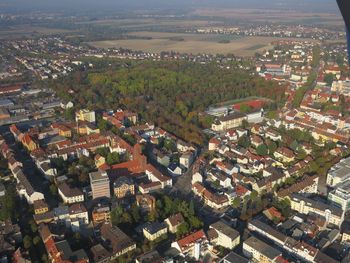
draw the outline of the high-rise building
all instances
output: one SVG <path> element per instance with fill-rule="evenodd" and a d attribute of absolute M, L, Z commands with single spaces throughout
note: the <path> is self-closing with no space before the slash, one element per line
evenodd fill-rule
<path fill-rule="evenodd" d="M 90 179 L 90 183 L 92 191 L 92 195 L 93 199 L 106 197 L 110 199 L 111 194 L 110 193 L 110 181 L 108 176 L 106 172 L 98 171 L 97 172 L 93 172 L 89 174 Z"/>

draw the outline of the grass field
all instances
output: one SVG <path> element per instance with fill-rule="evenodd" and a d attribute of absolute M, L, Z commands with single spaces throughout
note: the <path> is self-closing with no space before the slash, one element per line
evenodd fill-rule
<path fill-rule="evenodd" d="M 21 26 L 14 26 L 2 28 L 0 28 L 0 39 L 10 39 L 17 38 L 22 36 L 39 35 L 49 35 L 54 34 L 69 33 L 74 32 L 69 30 L 50 28 L 42 27 L 38 27 L 23 25 L 19 25 Z"/>
<path fill-rule="evenodd" d="M 105 41 L 89 42 L 90 45 L 99 48 L 126 48 L 134 50 L 142 50 L 142 51 L 158 53 L 162 51 L 174 51 L 182 53 L 189 53 L 196 54 L 200 53 L 215 54 L 224 54 L 233 53 L 239 56 L 252 56 L 257 52 L 261 52 L 272 48 L 271 42 L 278 40 L 277 38 L 269 37 L 241 37 L 233 36 L 231 37 L 219 35 L 203 34 L 188 34 L 160 32 L 143 32 L 134 32 L 129 34 L 130 36 L 137 37 L 137 39 L 117 40 L 109 40 Z M 223 38 L 231 41 L 228 43 L 219 43 Z M 182 39 L 182 41 L 174 41 L 174 38 Z M 295 40 L 292 38 L 284 38 L 284 40 Z M 307 41 L 312 39 L 303 39 Z"/>

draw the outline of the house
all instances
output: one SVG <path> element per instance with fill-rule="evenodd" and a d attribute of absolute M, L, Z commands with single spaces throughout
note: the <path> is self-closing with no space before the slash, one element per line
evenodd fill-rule
<path fill-rule="evenodd" d="M 89 221 L 88 212 L 84 204 L 80 203 L 78 203 L 71 205 L 69 208 L 69 218 L 71 222 L 71 228 L 73 232 L 79 232 L 80 230 L 80 226 L 89 224 Z"/>
<path fill-rule="evenodd" d="M 275 158 L 276 158 L 282 161 L 282 162 L 289 163 L 294 161 L 295 160 L 295 156 L 294 152 L 290 149 L 285 147 L 281 147 L 277 149 L 274 154 Z"/>
<path fill-rule="evenodd" d="M 185 222 L 183 217 L 181 213 L 177 213 L 169 217 L 164 221 L 168 227 L 170 233 L 176 233 L 179 226 Z"/>
<path fill-rule="evenodd" d="M 39 147 L 37 143 L 34 141 L 30 135 L 26 133 L 23 137 L 21 143 L 22 141 L 23 146 L 29 151 L 33 151 L 37 149 Z"/>
<path fill-rule="evenodd" d="M 150 222 L 146 224 L 146 225 L 143 229 L 143 234 L 146 239 L 150 241 L 153 241 L 167 234 L 168 228 L 167 229 L 167 224 L 163 222 L 164 223 L 156 222 Z"/>
<path fill-rule="evenodd" d="M 201 184 L 201 183 L 197 182 L 192 185 L 192 189 L 195 195 L 199 196 L 204 202 L 205 204 L 214 209 L 221 209 L 226 207 L 230 205 L 230 201 L 226 195 L 219 195 L 208 190 Z"/>
<path fill-rule="evenodd" d="M 213 229 L 216 233 L 218 237 L 211 241 L 214 245 L 224 247 L 231 250 L 238 246 L 240 242 L 240 236 L 239 232 L 229 226 L 222 221 L 221 220 L 209 226 L 209 229 Z"/>
<path fill-rule="evenodd" d="M 111 255 L 111 261 L 115 260 L 115 259 L 136 249 L 136 243 L 128 236 L 121 230 L 117 227 L 113 226 L 109 223 L 104 223 L 100 229 L 101 233 L 101 237 L 104 242 L 103 243 L 104 246 Z"/>
<path fill-rule="evenodd" d="M 200 230 L 187 236 L 179 240 L 172 243 L 170 247 L 176 248 L 184 257 L 188 256 L 194 258 L 198 260 L 200 256 L 204 254 L 207 250 L 208 242 L 208 240 L 203 230 Z"/>
<path fill-rule="evenodd" d="M 188 169 L 189 169 L 193 162 L 194 162 L 195 156 L 193 152 L 188 151 L 188 152 L 183 153 L 180 157 L 180 165 Z"/>
<path fill-rule="evenodd" d="M 84 202 L 84 195 L 82 191 L 79 188 L 75 187 L 71 187 L 65 182 L 58 184 L 58 193 L 64 203 L 69 204 Z"/>
<path fill-rule="evenodd" d="M 136 195 L 136 202 L 139 207 L 140 207 L 141 211 L 141 213 L 148 213 L 154 211 L 156 206 L 156 200 L 154 196 L 147 194 L 143 194 L 145 195 Z"/>
<path fill-rule="evenodd" d="M 34 208 L 34 211 L 35 215 L 42 214 L 43 214 L 49 211 L 49 208 L 47 203 L 43 200 L 36 200 L 36 202 L 35 200 L 33 204 Z"/>
<path fill-rule="evenodd" d="M 147 252 L 141 255 L 136 258 L 135 263 L 144 263 L 148 262 L 157 263 L 163 263 L 168 262 L 163 258 L 162 258 L 156 250 L 151 250 L 153 251 Z"/>
<path fill-rule="evenodd" d="M 210 139 L 208 149 L 210 151 L 216 151 L 219 147 L 221 143 L 216 137 L 214 137 Z"/>
<path fill-rule="evenodd" d="M 120 199 L 124 198 L 128 196 L 132 196 L 135 195 L 135 188 L 133 180 L 131 178 L 124 176 L 120 176 L 122 177 L 118 177 L 113 184 L 114 189 L 114 193 L 117 198 Z"/>
<path fill-rule="evenodd" d="M 244 114 L 236 111 L 227 115 L 216 119 L 212 125 L 212 130 L 217 132 L 224 131 L 241 126 L 244 120 L 247 120 L 248 116 Z"/>

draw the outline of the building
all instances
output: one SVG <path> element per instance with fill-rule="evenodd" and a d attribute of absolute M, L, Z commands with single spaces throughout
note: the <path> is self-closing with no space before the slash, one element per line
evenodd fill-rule
<path fill-rule="evenodd" d="M 278 257 L 282 255 L 281 251 L 256 238 L 252 236 L 243 242 L 243 251 L 244 255 L 252 259 L 257 262 L 262 263 L 271 263 L 275 262 Z"/>
<path fill-rule="evenodd" d="M 167 225 L 170 233 L 176 233 L 179 226 L 185 222 L 183 217 L 181 213 L 178 213 L 169 217 L 164 221 Z"/>
<path fill-rule="evenodd" d="M 226 131 L 233 128 L 236 128 L 242 125 L 243 121 L 247 120 L 248 119 L 246 115 L 242 113 L 238 112 L 232 112 L 234 113 L 227 114 L 227 115 L 216 119 L 212 125 L 212 130 L 218 132 Z"/>
<path fill-rule="evenodd" d="M 291 204 L 291 208 L 294 210 L 298 211 L 299 213 L 304 214 L 314 213 L 324 217 L 325 218 L 327 223 L 329 223 L 340 226 L 344 219 L 344 214 L 342 209 L 337 207 L 331 206 L 322 202 L 313 200 L 313 199 L 307 197 L 300 194 L 292 194 L 290 197 Z"/>
<path fill-rule="evenodd" d="M 34 207 L 34 211 L 35 215 L 43 214 L 49 211 L 49 208 L 47 203 L 43 200 L 36 200 L 37 201 L 34 201 L 33 205 Z"/>
<path fill-rule="evenodd" d="M 111 255 L 111 262 L 120 256 L 132 251 L 136 249 L 136 243 L 128 236 L 121 230 L 119 228 L 108 223 L 106 223 L 102 225 L 101 230 L 101 237 L 104 242 L 103 243 L 104 246 Z"/>
<path fill-rule="evenodd" d="M 136 195 L 135 194 L 135 186 L 132 179 L 128 177 L 124 176 L 120 177 L 118 177 L 113 184 L 114 192 L 115 196 L 119 199 L 126 198 L 124 197 Z"/>
<path fill-rule="evenodd" d="M 79 111 L 75 113 L 75 118 L 76 122 L 82 121 L 83 122 L 85 121 L 91 123 L 95 123 L 96 121 L 95 113 L 94 111 L 90 111 L 85 109 L 81 110 L 79 110 Z"/>
<path fill-rule="evenodd" d="M 100 244 L 98 244 L 90 248 L 93 261 L 93 262 L 98 263 L 108 263 L 111 261 L 110 256 L 111 258 L 111 254 Z"/>
<path fill-rule="evenodd" d="M 171 247 L 175 248 L 180 252 L 182 256 L 186 257 L 187 256 L 194 258 L 198 258 L 198 254 L 203 255 L 207 250 L 208 244 L 208 240 L 203 230 L 200 230 L 187 236 L 177 241 L 172 243 Z"/>
<path fill-rule="evenodd" d="M 346 180 L 350 179 L 350 158 L 345 158 L 347 159 L 343 159 L 333 167 L 332 167 L 328 173 L 327 178 L 327 185 L 333 187 L 341 183 L 346 181 Z"/>
<path fill-rule="evenodd" d="M 224 247 L 228 249 L 233 249 L 240 244 L 240 236 L 239 232 L 229 226 L 222 221 L 217 221 L 216 223 L 212 224 L 209 228 L 214 230 L 217 234 L 217 238 L 211 241 L 216 245 Z"/>
<path fill-rule="evenodd" d="M 274 154 L 275 157 L 283 162 L 288 163 L 293 162 L 295 160 L 295 156 L 294 152 L 290 149 L 283 147 L 277 149 Z"/>
<path fill-rule="evenodd" d="M 219 263 L 250 263 L 253 262 L 239 255 L 234 252 L 231 252 L 225 256 Z"/>
<path fill-rule="evenodd" d="M 92 212 L 92 220 L 94 224 L 96 224 L 106 222 L 110 222 L 110 208 L 108 205 L 104 205 L 98 204 L 99 205 L 95 206 Z"/>
<path fill-rule="evenodd" d="M 150 222 L 146 224 L 146 225 L 143 229 L 143 233 L 144 237 L 150 241 L 153 241 L 167 234 L 168 231 L 166 223 L 154 222 Z"/>
<path fill-rule="evenodd" d="M 75 188 L 71 188 L 66 182 L 64 182 L 58 185 L 58 193 L 64 203 L 69 204 L 84 202 L 84 195 L 82 191 L 78 188 L 74 187 Z"/>
<path fill-rule="evenodd" d="M 330 201 L 341 208 L 344 212 L 347 212 L 350 208 L 350 180 L 348 180 L 344 182 L 338 184 L 336 188 L 328 194 L 328 200 Z"/>
<path fill-rule="evenodd" d="M 90 184 L 92 191 L 92 195 L 93 199 L 106 197 L 104 198 L 109 198 L 111 197 L 110 190 L 110 181 L 108 176 L 106 172 L 98 171 L 97 172 L 93 172 L 89 174 L 90 180 Z"/>

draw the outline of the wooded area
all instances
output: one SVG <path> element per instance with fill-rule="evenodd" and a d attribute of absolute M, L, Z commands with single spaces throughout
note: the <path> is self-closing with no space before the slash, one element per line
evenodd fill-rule
<path fill-rule="evenodd" d="M 245 98 L 250 96 L 265 97 L 278 102 L 284 101 L 284 87 L 275 82 L 265 80 L 239 68 L 237 63 L 233 62 L 231 69 L 221 68 L 215 63 L 205 65 L 181 61 L 177 62 L 171 61 L 139 61 L 128 62 L 117 60 L 102 61 L 97 59 L 93 70 L 82 70 L 62 80 L 54 81 L 50 84 L 64 100 L 73 100 L 77 108 L 108 109 L 127 108 L 140 114 L 142 120 L 152 121 L 159 126 L 190 142 L 201 144 L 204 140 L 204 136 L 201 130 L 208 127 L 211 123 L 212 119 L 207 116 L 199 114 L 212 104 L 233 99 Z"/>

